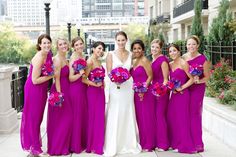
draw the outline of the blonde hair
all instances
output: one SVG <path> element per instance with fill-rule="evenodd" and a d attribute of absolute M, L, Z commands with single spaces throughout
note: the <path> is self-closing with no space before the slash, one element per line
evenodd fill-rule
<path fill-rule="evenodd" d="M 200 41 L 199 37 L 195 35 L 191 35 L 191 36 L 187 38 L 187 42 L 189 39 L 192 39 L 196 41 L 198 45 L 200 45 Z"/>
<path fill-rule="evenodd" d="M 155 43 L 159 44 L 159 45 L 162 50 L 163 44 L 164 44 L 162 40 L 158 39 L 154 39 L 151 43 L 151 45 Z"/>
<path fill-rule="evenodd" d="M 63 38 L 59 38 L 61 37 L 57 38 L 56 43 L 56 47 L 58 51 L 58 44 L 59 40 L 62 40 L 66 42 L 68 46 L 68 51 L 69 49 L 69 43 L 67 39 Z"/>

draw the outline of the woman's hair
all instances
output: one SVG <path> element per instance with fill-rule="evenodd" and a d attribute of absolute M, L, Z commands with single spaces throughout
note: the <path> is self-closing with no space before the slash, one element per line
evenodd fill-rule
<path fill-rule="evenodd" d="M 182 55 L 182 53 L 178 45 L 173 43 L 171 43 L 168 47 L 167 49 L 169 53 L 169 49 L 172 47 L 176 48 L 180 53 L 181 57 Z"/>
<path fill-rule="evenodd" d="M 121 35 L 125 37 L 126 39 L 127 40 L 128 40 L 127 35 L 124 31 L 120 31 L 116 33 L 115 38 L 116 39 L 118 35 Z"/>
<path fill-rule="evenodd" d="M 56 47 L 58 50 L 58 44 L 59 40 L 62 40 L 66 42 L 68 46 L 68 51 L 69 49 L 69 44 L 67 39 L 63 38 L 59 38 L 61 37 L 57 38 L 56 43 Z"/>
<path fill-rule="evenodd" d="M 50 36 L 46 34 L 43 34 L 39 36 L 37 41 L 36 48 L 39 52 L 41 49 L 40 44 L 42 44 L 42 39 L 45 38 L 49 40 L 51 43 L 52 41 Z"/>
<path fill-rule="evenodd" d="M 145 46 L 142 40 L 138 39 L 137 39 L 133 41 L 131 45 L 131 51 L 132 51 L 135 44 L 139 44 L 142 48 L 143 51 L 145 51 Z"/>
<path fill-rule="evenodd" d="M 189 39 L 192 39 L 196 41 L 198 46 L 199 44 L 200 46 L 200 41 L 199 37 L 195 35 L 191 35 L 191 36 L 187 38 L 187 42 Z"/>
<path fill-rule="evenodd" d="M 100 44 L 103 48 L 104 51 L 105 49 L 105 44 L 101 41 L 96 41 L 92 46 L 92 48 L 94 48 L 98 47 Z M 91 53 L 93 53 L 93 49 L 91 51 Z"/>
<path fill-rule="evenodd" d="M 156 43 L 160 46 L 161 50 L 163 46 L 163 41 L 159 39 L 154 39 L 151 43 L 151 45 L 155 43 Z"/>
<path fill-rule="evenodd" d="M 84 43 L 83 39 L 80 37 L 76 37 L 72 39 L 72 41 L 71 46 L 74 47 L 74 45 L 77 41 L 81 40 L 82 42 L 83 43 Z"/>

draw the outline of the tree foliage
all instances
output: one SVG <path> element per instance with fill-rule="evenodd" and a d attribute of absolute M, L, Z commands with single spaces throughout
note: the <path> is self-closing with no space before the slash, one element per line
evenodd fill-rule
<path fill-rule="evenodd" d="M 228 27 L 227 23 L 232 22 L 232 14 L 229 7 L 230 7 L 230 5 L 229 0 L 222 0 L 220 3 L 219 11 L 218 16 L 214 19 L 213 20 L 210 31 L 209 30 L 209 34 L 208 41 L 211 42 L 215 42 L 224 41 L 226 44 L 232 41 L 234 37 L 234 32 L 228 28 Z"/>
<path fill-rule="evenodd" d="M 31 46 L 32 44 L 29 39 L 19 36 L 14 32 L 13 27 L 10 23 L 1 23 L 0 26 L 1 31 L 0 34 L 0 63 L 15 63 L 19 64 L 20 63 L 24 63 L 29 62 L 29 61 L 32 57 L 33 53 L 32 52 L 33 48 L 35 53 L 36 51 L 36 49 Z"/>
<path fill-rule="evenodd" d="M 204 51 L 204 43 L 203 45 L 204 39 L 204 32 L 202 26 L 201 18 L 202 8 L 202 0 L 195 0 L 194 7 L 194 11 L 195 15 L 192 21 L 191 31 L 191 35 L 197 35 L 199 38 L 201 42 L 200 44 L 199 51 L 202 52 Z"/>

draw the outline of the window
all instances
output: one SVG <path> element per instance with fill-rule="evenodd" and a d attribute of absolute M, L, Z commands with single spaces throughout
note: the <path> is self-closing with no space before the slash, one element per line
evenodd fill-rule
<path fill-rule="evenodd" d="M 174 29 L 173 32 L 173 39 L 174 41 L 178 40 L 178 29 Z"/>

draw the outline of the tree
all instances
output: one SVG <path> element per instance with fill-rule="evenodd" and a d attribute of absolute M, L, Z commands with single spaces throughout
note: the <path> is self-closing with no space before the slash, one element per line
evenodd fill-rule
<path fill-rule="evenodd" d="M 215 42 L 224 41 L 225 44 L 229 44 L 233 39 L 234 37 L 234 33 L 232 29 L 229 29 L 227 23 L 233 22 L 232 21 L 232 14 L 230 10 L 229 9 L 230 3 L 229 5 L 229 0 L 222 0 L 220 3 L 219 11 L 218 16 L 214 19 L 213 20 L 210 31 L 209 30 L 209 34 L 208 41 L 211 42 Z"/>
<path fill-rule="evenodd" d="M 199 51 L 202 52 L 204 52 L 204 43 L 203 45 L 204 39 L 204 34 L 201 21 L 202 4 L 202 0 L 195 0 L 194 7 L 194 11 L 195 15 L 192 21 L 191 31 L 191 35 L 195 35 L 198 36 L 201 42 L 199 47 Z"/>

